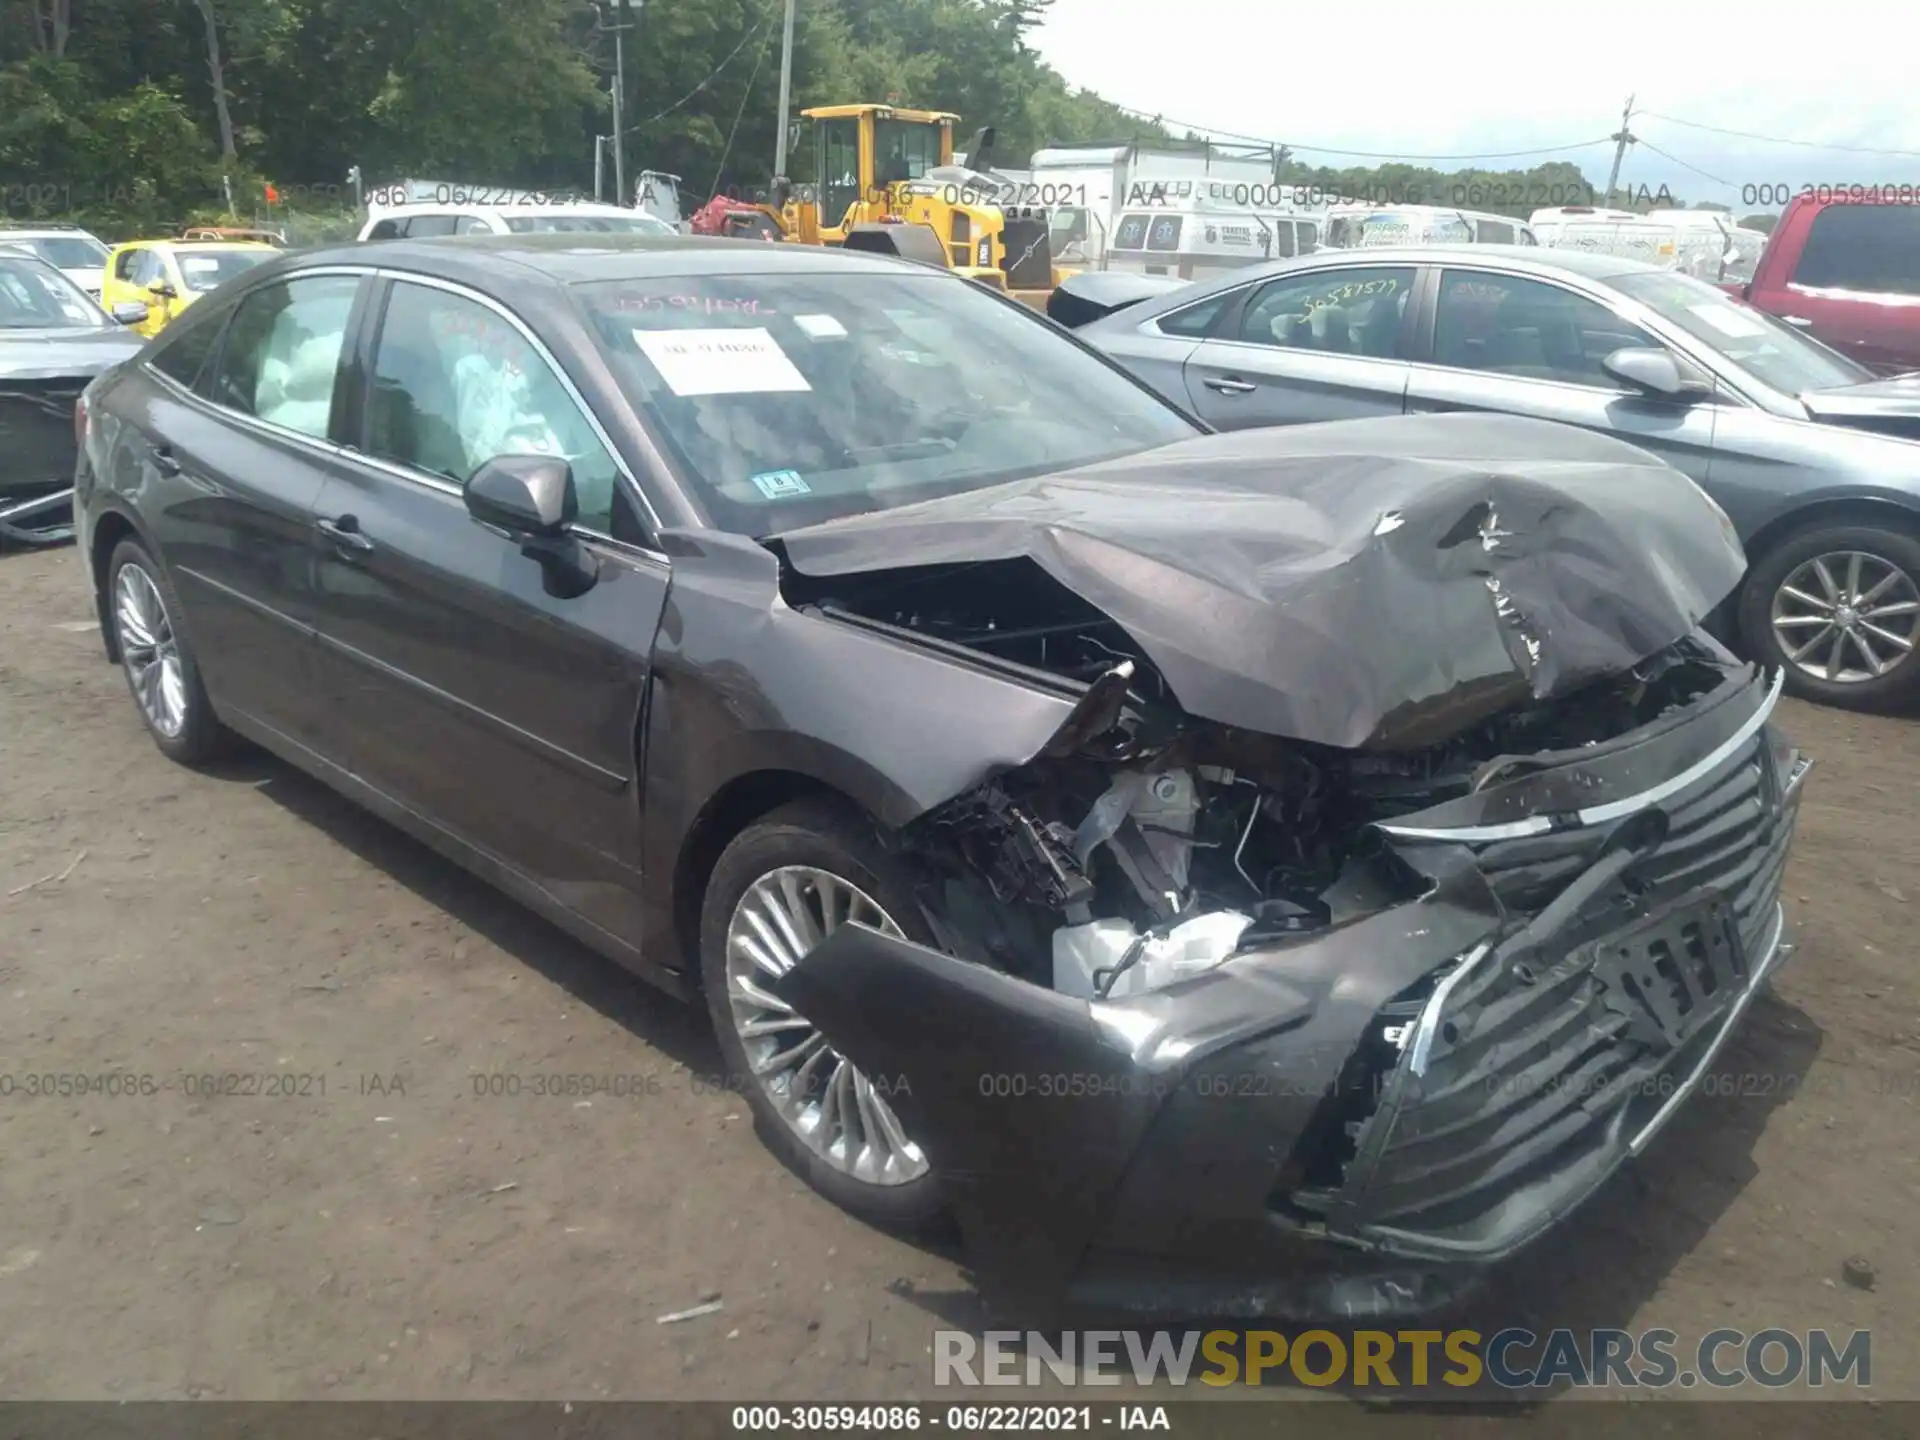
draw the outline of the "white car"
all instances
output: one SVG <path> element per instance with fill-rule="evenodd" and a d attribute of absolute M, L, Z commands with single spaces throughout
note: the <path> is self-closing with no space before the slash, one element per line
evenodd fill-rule
<path fill-rule="evenodd" d="M 369 218 L 358 237 L 361 241 L 455 235 L 560 232 L 632 233 L 670 236 L 679 232 L 671 224 L 643 211 L 611 205 L 568 201 L 563 202 L 489 205 L 419 201 L 386 207 L 370 207 Z"/>
<path fill-rule="evenodd" d="M 84 229 L 68 225 L 49 225 L 40 227 L 0 228 L 0 248 L 18 249 L 34 255 L 58 270 L 97 302 L 101 297 L 105 264 L 109 254 L 108 248 L 100 239 Z"/>
<path fill-rule="evenodd" d="M 1539 242 L 1531 226 L 1511 216 L 1434 206 L 1369 204 L 1331 207 L 1326 213 L 1322 244 L 1335 249 L 1444 244 L 1506 244 L 1535 245 Z"/>

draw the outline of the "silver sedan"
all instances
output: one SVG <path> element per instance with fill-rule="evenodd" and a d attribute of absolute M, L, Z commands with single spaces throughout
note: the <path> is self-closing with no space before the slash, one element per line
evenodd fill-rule
<path fill-rule="evenodd" d="M 1504 412 L 1571 423 L 1626 439 L 1660 456 L 1698 482 L 1727 512 L 1749 554 L 1749 576 L 1722 620 L 1755 657 L 1786 668 L 1793 692 L 1828 703 L 1880 710 L 1920 697 L 1920 376 L 1884 380 L 1781 322 L 1694 278 L 1622 258 L 1522 247 L 1481 246 L 1326 253 L 1244 269 L 1224 279 L 1167 290 L 1088 322 L 1077 333 L 1190 414 L 1221 430 L 1435 410 Z"/>

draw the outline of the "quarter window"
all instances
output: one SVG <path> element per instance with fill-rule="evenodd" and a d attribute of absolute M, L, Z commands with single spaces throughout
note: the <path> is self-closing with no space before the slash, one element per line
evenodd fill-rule
<path fill-rule="evenodd" d="M 1661 348 L 1658 341 L 1599 303 L 1556 285 L 1514 276 L 1449 268 L 1442 276 L 1436 312 L 1433 356 L 1435 364 L 1608 389 L 1621 388 L 1602 367 L 1603 358 L 1622 347 Z"/>
<path fill-rule="evenodd" d="M 486 461 L 513 453 L 564 457 L 572 466 L 581 525 L 609 534 L 617 467 L 551 368 L 519 330 L 491 308 L 461 296 L 427 286 L 399 283 L 392 288 L 375 354 L 368 420 L 368 449 L 373 455 L 462 483 Z"/>
<path fill-rule="evenodd" d="M 1243 314 L 1238 338 L 1246 343 L 1386 359 L 1404 358 L 1399 339 L 1406 305 L 1416 271 L 1411 267 L 1356 267 L 1281 278 L 1269 283 L 1255 294 Z"/>
<path fill-rule="evenodd" d="M 218 404 L 315 438 L 327 436 L 337 368 L 358 283 L 357 277 L 332 275 L 295 279 L 262 287 L 244 300 L 233 318 L 213 376 L 211 398 Z"/>
<path fill-rule="evenodd" d="M 1163 317 L 1155 323 L 1162 334 L 1187 338 L 1203 338 L 1209 333 L 1232 295 L 1223 294 Z"/>

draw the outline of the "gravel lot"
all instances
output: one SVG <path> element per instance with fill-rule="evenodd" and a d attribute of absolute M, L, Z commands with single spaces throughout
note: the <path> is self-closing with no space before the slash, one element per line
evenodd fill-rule
<path fill-rule="evenodd" d="M 104 663 L 77 556 L 69 550 L 0 557 L 0 1072 L 150 1075 L 158 1093 L 0 1099 L 0 1396 L 12 1398 L 931 1398 L 930 1331 L 984 1321 L 957 1257 L 875 1233 L 812 1197 L 754 1139 L 745 1105 L 706 1084 L 719 1062 L 701 1019 L 315 783 L 264 755 L 198 775 L 168 763 L 144 737 L 118 671 Z M 1788 706 L 1787 728 L 1817 760 L 1787 891 L 1801 950 L 1722 1065 L 1745 1095 L 1698 1098 L 1644 1162 L 1475 1310 L 1476 1324 L 1667 1326 L 1689 1340 L 1717 1327 L 1874 1329 L 1874 1395 L 1920 1399 L 1920 1233 L 1920 998 L 1912 933 L 1920 919 L 1920 725 Z M 535 1076 L 629 1077 L 626 1096 L 534 1096 Z M 284 1094 L 195 1095 L 199 1075 L 273 1076 Z M 718 1294 L 720 1312 L 670 1326 L 654 1319 Z M 477 1095 L 475 1076 L 519 1076 L 521 1095 Z M 1841 1278 L 1854 1255 L 1875 1268 L 1870 1292 Z"/>

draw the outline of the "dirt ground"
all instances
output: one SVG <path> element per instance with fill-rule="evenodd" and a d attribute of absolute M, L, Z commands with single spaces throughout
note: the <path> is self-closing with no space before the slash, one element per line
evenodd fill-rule
<path fill-rule="evenodd" d="M 984 1323 L 958 1257 L 877 1234 L 817 1199 L 762 1151 L 741 1102 L 707 1083 L 719 1064 L 702 1019 L 281 763 L 259 755 L 201 775 L 169 764 L 144 737 L 118 671 L 104 663 L 78 557 L 69 550 L 0 557 L 0 1092 L 0 1210 L 0 1396 L 11 1398 L 932 1398 L 930 1331 Z M 1873 1394 L 1920 1399 L 1920 971 L 1920 725 L 1788 705 L 1785 725 L 1816 762 L 1786 893 L 1802 948 L 1722 1065 L 1749 1094 L 1698 1097 L 1644 1160 L 1478 1306 L 1476 1324 L 1667 1326 L 1689 1340 L 1717 1327 L 1873 1329 Z M 26 1096 L 28 1075 L 132 1076 L 132 1094 Z M 622 1097 L 527 1094 L 544 1075 L 632 1076 Z M 257 1094 L 207 1095 L 191 1076 L 277 1077 Z M 1877 1272 L 1871 1291 L 1846 1284 L 1842 1263 L 1857 1255 Z M 718 1295 L 722 1310 L 681 1324 L 655 1320 Z M 478 1094 L 489 1076 L 520 1076 L 520 1096 Z"/>

